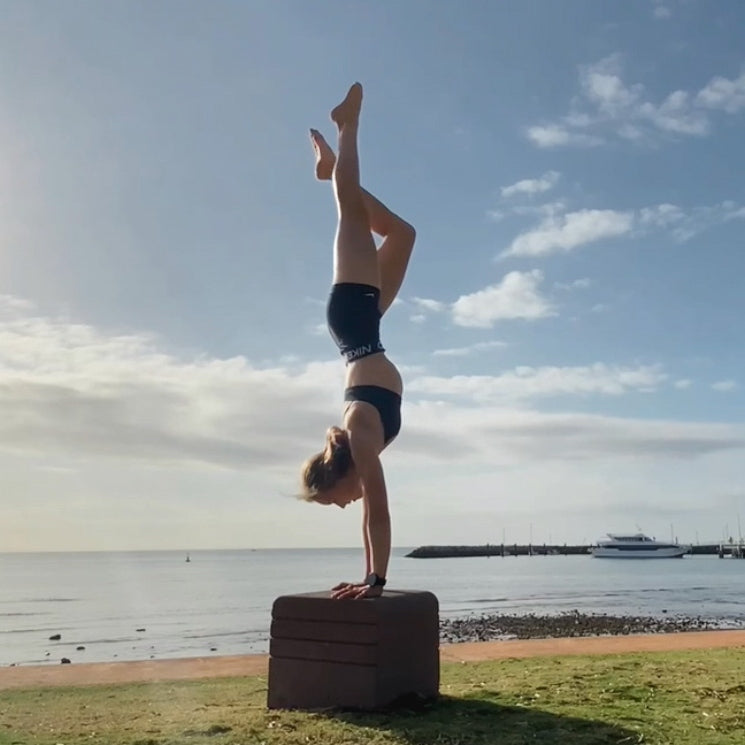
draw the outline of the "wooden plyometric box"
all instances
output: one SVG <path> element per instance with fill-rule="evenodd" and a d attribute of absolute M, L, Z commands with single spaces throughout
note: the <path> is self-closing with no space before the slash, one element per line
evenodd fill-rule
<path fill-rule="evenodd" d="M 435 698 L 439 689 L 439 622 L 437 597 L 430 592 L 386 590 L 380 597 L 357 600 L 333 600 L 328 591 L 284 596 L 275 599 L 272 611 L 267 707 L 295 709 L 337 708 L 374 709 L 384 707 L 404 697 Z"/>

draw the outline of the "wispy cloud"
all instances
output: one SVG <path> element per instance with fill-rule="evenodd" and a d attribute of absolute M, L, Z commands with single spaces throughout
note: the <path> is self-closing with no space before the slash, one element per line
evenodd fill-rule
<path fill-rule="evenodd" d="M 497 376 L 461 375 L 447 378 L 430 376 L 418 378 L 408 384 L 408 390 L 434 397 L 449 396 L 468 399 L 478 402 L 505 402 L 557 396 L 596 395 L 616 396 L 631 392 L 653 392 L 668 379 L 668 375 L 658 366 L 620 367 L 597 363 L 589 366 L 573 367 L 536 367 L 522 366 Z"/>
<path fill-rule="evenodd" d="M 671 8 L 661 0 L 653 0 L 653 15 L 655 19 L 662 20 L 667 20 L 671 18 L 673 14 Z"/>
<path fill-rule="evenodd" d="M 554 287 L 561 290 L 566 290 L 568 291 L 576 289 L 587 289 L 592 285 L 592 281 L 588 278 L 580 278 L 569 282 L 555 282 Z"/>
<path fill-rule="evenodd" d="M 745 208 L 727 200 L 718 204 L 706 206 L 699 206 L 686 210 L 674 204 L 665 203 L 651 207 L 646 207 L 639 210 L 637 217 L 638 223 L 642 228 L 651 227 L 668 230 L 675 240 L 682 242 L 689 240 L 704 231 L 716 225 L 739 219 L 745 219 Z"/>
<path fill-rule="evenodd" d="M 733 380 L 729 379 L 715 382 L 710 386 L 714 391 L 721 392 L 732 392 L 738 389 L 738 384 Z"/>
<path fill-rule="evenodd" d="M 734 220 L 745 219 L 745 208 L 731 201 L 726 200 L 718 204 L 685 209 L 675 204 L 667 203 L 644 207 L 637 210 L 585 209 L 566 211 L 565 203 L 558 201 L 525 209 L 516 207 L 521 213 L 541 216 L 538 224 L 518 234 L 499 257 L 537 257 L 570 252 L 587 245 L 625 236 L 630 237 L 654 230 L 667 231 L 676 241 L 684 242 L 717 225 Z"/>
<path fill-rule="evenodd" d="M 734 114 L 745 108 L 745 71 L 734 79 L 729 79 L 719 76 L 715 77 L 702 89 L 698 93 L 695 100 L 697 105 L 714 110 L 720 110 L 730 114 Z"/>
<path fill-rule="evenodd" d="M 513 271 L 504 276 L 500 282 L 473 293 L 459 297 L 451 307 L 453 320 L 456 325 L 467 327 L 491 328 L 497 321 L 511 319 L 524 319 L 533 320 L 555 315 L 555 310 L 549 301 L 541 295 L 538 288 L 543 279 L 542 273 L 537 270 L 527 272 Z"/>
<path fill-rule="evenodd" d="M 421 309 L 432 312 L 444 312 L 447 308 L 447 304 L 441 301 L 427 298 L 415 297 L 412 298 L 412 302 Z"/>
<path fill-rule="evenodd" d="M 507 343 L 500 341 L 489 341 L 476 343 L 471 345 L 462 347 L 438 349 L 433 351 L 433 356 L 446 357 L 462 357 L 487 351 L 497 348 L 505 347 Z"/>
<path fill-rule="evenodd" d="M 22 302 L 4 298 L 0 309 L 0 451 L 60 455 L 74 459 L 107 458 L 154 465 L 178 464 L 182 467 L 220 467 L 238 470 L 275 467 L 293 450 L 298 458 L 314 441 L 310 433 L 321 433 L 336 410 L 338 389 L 344 379 L 338 362 L 278 366 L 259 368 L 243 358 L 221 359 L 180 359 L 160 351 L 157 338 L 145 334 L 109 335 L 91 326 L 62 319 L 29 315 Z M 285 424 L 271 413 L 278 406 L 293 411 L 293 425 Z"/>
<path fill-rule="evenodd" d="M 530 196 L 545 192 L 551 189 L 557 184 L 560 177 L 559 173 L 555 171 L 549 171 L 539 178 L 531 179 L 524 179 L 501 189 L 501 194 L 503 198 L 509 198 L 518 195 L 525 195 Z"/>
<path fill-rule="evenodd" d="M 598 136 L 572 130 L 566 126 L 558 124 L 548 124 L 544 125 L 534 125 L 527 128 L 527 137 L 540 148 L 551 148 L 565 146 L 593 147 L 603 144 L 603 139 Z"/>
<path fill-rule="evenodd" d="M 711 114 L 716 111 L 734 114 L 745 108 L 745 72 L 735 78 L 715 77 L 697 92 L 674 90 L 657 103 L 650 99 L 643 83 L 629 84 L 623 81 L 620 55 L 613 55 L 594 64 L 582 67 L 579 74 L 580 92 L 570 112 L 559 120 L 527 127 L 526 135 L 537 147 L 587 146 L 596 145 L 610 137 L 614 137 L 629 141 L 647 141 L 661 135 L 702 136 L 709 134 L 712 125 Z M 666 7 L 659 4 L 658 8 L 664 15 Z"/>
<path fill-rule="evenodd" d="M 611 210 L 585 209 L 544 218 L 538 226 L 519 235 L 514 239 L 508 249 L 501 254 L 502 257 L 517 256 L 542 256 L 559 252 L 568 252 L 583 245 L 623 235 L 632 231 L 634 220 L 633 213 Z"/>
<path fill-rule="evenodd" d="M 453 400 L 424 401 L 412 403 L 407 412 L 408 437 L 413 451 L 415 440 L 429 456 L 442 460 L 506 464 L 547 461 L 557 459 L 584 460 L 596 463 L 598 459 L 646 458 L 658 462 L 662 458 L 701 458 L 708 454 L 745 449 L 745 432 L 741 427 L 719 424 L 679 422 L 646 419 L 641 420 L 571 413 L 548 414 L 524 408 L 517 409 L 482 401 L 469 407 L 460 405 Z M 442 438 L 441 432 L 451 432 L 452 438 Z M 438 422 L 438 430 L 432 429 L 431 422 Z M 461 482 L 464 475 L 460 472 L 458 477 Z"/>

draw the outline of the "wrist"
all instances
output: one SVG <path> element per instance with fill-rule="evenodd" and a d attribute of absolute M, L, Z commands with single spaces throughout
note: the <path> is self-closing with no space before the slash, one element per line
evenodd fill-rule
<path fill-rule="evenodd" d="M 384 587 L 387 581 L 385 577 L 380 575 L 373 572 L 369 572 L 364 582 L 371 587 Z"/>

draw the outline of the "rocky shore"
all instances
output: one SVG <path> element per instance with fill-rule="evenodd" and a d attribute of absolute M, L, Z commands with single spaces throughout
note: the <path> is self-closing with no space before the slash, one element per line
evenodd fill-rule
<path fill-rule="evenodd" d="M 506 639 L 531 639 L 662 633 L 692 631 L 717 630 L 723 628 L 722 622 L 698 617 L 673 617 L 617 616 L 602 614 L 588 614 L 575 611 L 558 615 L 490 615 L 468 618 L 440 619 L 440 638 L 442 643 L 473 642 Z"/>

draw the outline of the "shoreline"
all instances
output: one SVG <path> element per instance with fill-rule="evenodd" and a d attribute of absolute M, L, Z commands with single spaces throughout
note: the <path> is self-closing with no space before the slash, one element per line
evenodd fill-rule
<path fill-rule="evenodd" d="M 723 618 L 669 614 L 664 610 L 658 615 L 648 616 L 625 614 L 589 613 L 574 610 L 556 614 L 503 614 L 495 613 L 472 616 L 440 619 L 440 643 L 481 642 L 494 640 L 560 638 L 602 636 L 619 636 L 633 634 L 651 634 L 745 629 L 745 621 Z"/>
<path fill-rule="evenodd" d="M 664 609 L 657 615 L 618 615 L 574 610 L 551 614 L 526 613 L 520 614 L 484 613 L 480 615 L 452 616 L 439 617 L 439 646 L 473 643 L 528 641 L 597 637 L 606 639 L 620 636 L 674 634 L 692 632 L 745 631 L 745 617 L 688 616 L 668 613 Z M 141 655 L 122 656 L 101 654 L 101 649 L 91 660 L 90 653 L 77 654 L 71 651 L 76 642 L 69 642 L 54 655 L 47 651 L 44 658 L 10 659 L 0 663 L 0 677 L 3 670 L 18 668 L 62 668 L 123 663 L 158 663 L 185 659 L 198 660 L 237 658 L 260 658 L 269 654 L 270 629 L 266 628 L 260 643 L 236 644 L 219 652 L 216 646 L 209 651 L 205 648 L 175 650 L 161 657 L 153 646 Z"/>
<path fill-rule="evenodd" d="M 269 654 L 149 660 L 5 667 L 0 668 L 0 690 L 63 686 L 91 686 L 133 683 L 157 683 L 171 681 L 195 681 L 216 678 L 267 675 Z M 618 654 L 696 650 L 745 647 L 745 629 L 634 634 L 611 636 L 595 636 L 447 643 L 440 645 L 440 663 L 460 663 L 545 656 Z"/>

